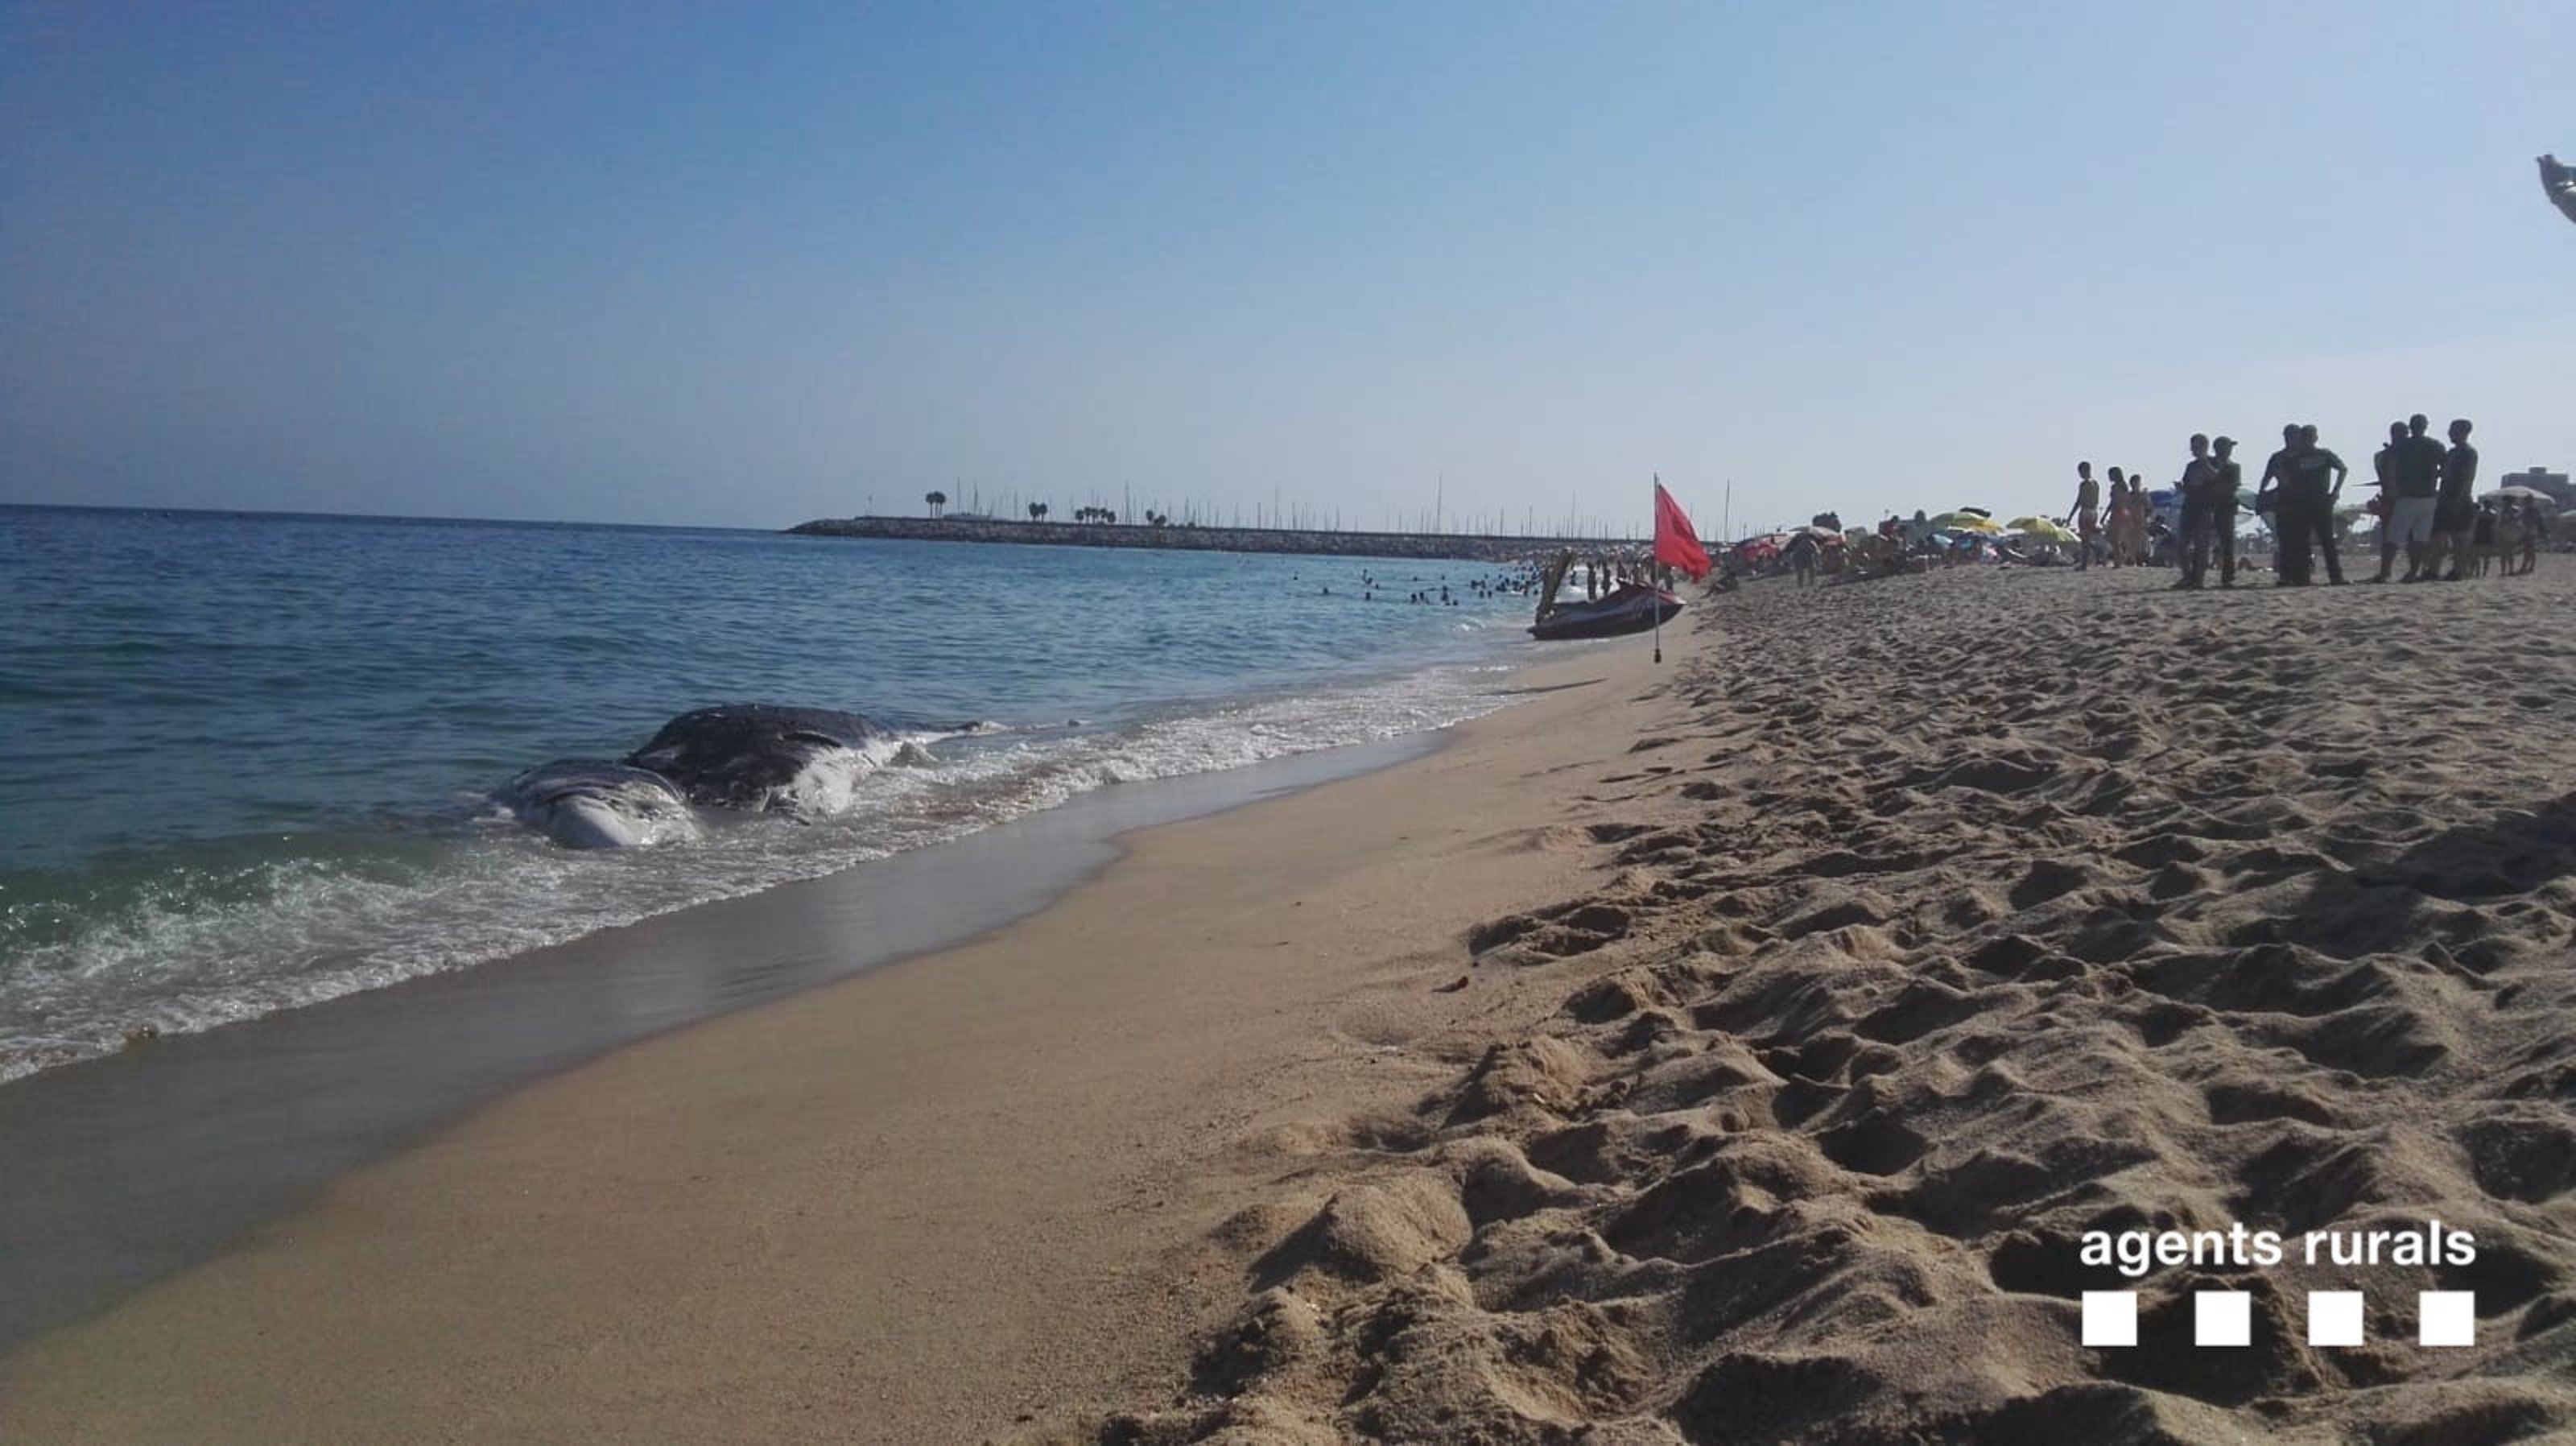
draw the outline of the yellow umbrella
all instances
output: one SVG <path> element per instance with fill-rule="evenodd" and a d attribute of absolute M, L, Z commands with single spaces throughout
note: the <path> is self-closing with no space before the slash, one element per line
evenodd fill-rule
<path fill-rule="evenodd" d="M 1988 517 L 1963 511 L 1953 511 L 1933 520 L 1936 529 L 1954 532 L 1973 532 L 1990 535 L 2000 535 L 2005 529 Z"/>

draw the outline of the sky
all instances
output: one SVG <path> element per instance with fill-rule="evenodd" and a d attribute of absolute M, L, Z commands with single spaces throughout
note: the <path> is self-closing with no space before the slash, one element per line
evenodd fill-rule
<path fill-rule="evenodd" d="M 1745 4 L 917 4 L 913 5 L 0 5 L 0 500 L 768 527 L 951 499 L 1267 517 L 1279 502 L 1340 525 L 1645 526 L 1656 473 L 1716 536 L 1839 509 L 1847 521 L 1962 505 L 2064 512 L 2078 459 L 2177 476 L 2191 431 L 2234 434 L 2257 460 L 2298 419 L 2361 468 L 2394 416 L 2473 417 L 2487 470 L 2576 463 L 2576 231 L 2543 200 L 2532 157 L 2576 154 L 2565 3 Z"/>

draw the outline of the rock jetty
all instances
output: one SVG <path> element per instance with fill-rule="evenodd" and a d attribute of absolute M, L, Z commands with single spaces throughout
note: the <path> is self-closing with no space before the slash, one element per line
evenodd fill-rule
<path fill-rule="evenodd" d="M 1007 544 L 1205 550 L 1250 553 L 1364 556 L 1432 560 L 1516 561 L 1546 555 L 1567 548 L 1583 551 L 1630 550 L 1644 545 L 1633 539 L 1565 539 L 1539 536 L 1434 534 L 1174 525 L 1033 522 L 997 519 L 863 517 L 812 520 L 787 530 L 796 535 Z"/>

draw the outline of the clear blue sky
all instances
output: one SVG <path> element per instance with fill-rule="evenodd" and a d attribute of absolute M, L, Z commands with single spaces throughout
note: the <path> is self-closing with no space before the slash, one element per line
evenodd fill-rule
<path fill-rule="evenodd" d="M 862 510 L 915 511 L 929 486 L 999 498 L 1267 505 L 1275 493 L 1365 524 L 1430 507 L 1444 473 L 1448 510 L 1643 522 L 1656 469 L 1715 533 L 1728 478 L 1738 531 L 1819 509 L 2064 508 L 2078 457 L 2173 476 L 2191 430 L 2232 431 L 2258 459 L 2285 419 L 2314 420 L 2358 464 L 2392 415 L 2474 416 L 2488 469 L 2576 462 L 2576 232 L 2542 200 L 2531 157 L 2576 154 L 2575 16 L 2564 3 L 2157 4 L 2106 7 L 1899 4 L 1575 5 L 12 6 L 0 12 L 0 499 L 773 526 Z"/>

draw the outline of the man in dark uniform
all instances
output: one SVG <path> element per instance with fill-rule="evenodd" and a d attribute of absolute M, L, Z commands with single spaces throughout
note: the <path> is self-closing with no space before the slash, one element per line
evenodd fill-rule
<path fill-rule="evenodd" d="M 2311 581 L 2309 552 L 2312 545 L 2322 552 L 2331 585 L 2344 584 L 2334 529 L 2334 509 L 2349 469 L 2336 454 L 2318 445 L 2315 426 L 2301 426 L 2289 464 L 2289 474 L 2282 483 L 2281 514 L 2297 533 L 2293 546 L 2297 571 L 2295 576 L 2284 574 L 2284 585 L 2305 585 Z"/>
<path fill-rule="evenodd" d="M 2256 507 L 2259 516 L 2268 510 L 2275 537 L 2275 569 L 2279 583 L 2306 582 L 2309 560 L 2305 531 L 2293 529 L 2293 502 L 2285 495 L 2293 458 L 2300 443 L 2300 424 L 2291 423 L 2283 427 L 2283 447 L 2270 456 L 2258 484 Z"/>
<path fill-rule="evenodd" d="M 2205 434 L 2193 434 L 2188 443 L 2191 456 L 2178 485 L 2181 512 L 2180 575 L 2173 587 L 2178 590 L 2203 588 L 2209 559 L 2217 469 L 2209 456 L 2210 440 Z"/>
<path fill-rule="evenodd" d="M 2451 565 L 2445 580 L 2456 581 L 2463 579 L 2463 564 L 2470 556 L 2470 534 L 2475 524 L 2476 507 L 2472 497 L 2478 462 L 2477 451 L 2467 443 L 2472 424 L 2466 419 L 2455 419 L 2447 429 L 2452 445 L 2443 455 L 2440 472 L 2439 507 L 2437 522 L 2437 544 L 2447 543 L 2451 551 Z"/>
<path fill-rule="evenodd" d="M 2211 517 L 2223 588 L 2232 588 L 2236 563 L 2236 524 L 2239 507 L 2238 494 L 2241 487 L 2241 464 L 2233 460 L 2234 439 L 2222 435 L 2213 442 L 2213 464 L 2218 478 L 2213 484 Z"/>

